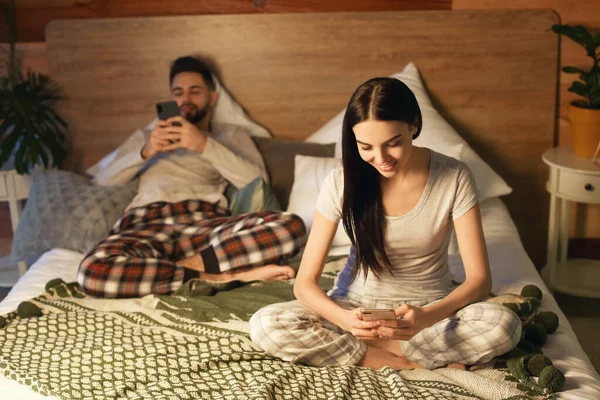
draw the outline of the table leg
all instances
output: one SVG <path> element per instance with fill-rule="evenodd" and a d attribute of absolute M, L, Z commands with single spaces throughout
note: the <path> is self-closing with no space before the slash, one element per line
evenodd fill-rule
<path fill-rule="evenodd" d="M 559 216 L 557 215 L 560 211 L 560 199 L 555 195 L 558 183 L 558 175 L 555 170 L 551 167 L 550 172 L 549 186 L 550 196 L 549 224 L 548 229 L 548 243 L 546 269 L 546 273 L 547 283 L 550 290 L 553 291 L 557 272 L 556 270 L 558 238 L 559 233 L 558 226 Z"/>
<path fill-rule="evenodd" d="M 25 262 L 23 261 L 19 261 L 18 263 L 18 267 L 19 275 L 22 276 L 27 272 L 27 266 Z"/>
<path fill-rule="evenodd" d="M 9 208 L 13 233 L 17 232 L 16 231 L 21 214 L 21 206 L 20 202 L 16 197 L 15 189 L 13 185 L 9 185 L 9 198 L 8 202 L 9 204 Z"/>
<path fill-rule="evenodd" d="M 562 198 L 561 203 L 561 207 L 560 214 L 561 218 L 560 223 L 560 262 L 567 262 L 568 250 L 569 228 L 570 211 L 571 203 L 567 200 Z"/>

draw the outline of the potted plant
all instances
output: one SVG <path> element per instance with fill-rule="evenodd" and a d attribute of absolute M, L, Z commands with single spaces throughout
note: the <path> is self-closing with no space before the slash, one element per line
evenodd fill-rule
<path fill-rule="evenodd" d="M 6 7 L 6 16 L 9 29 L 9 49 L 1 48 L 3 55 L 0 65 L 0 168 L 10 160 L 14 163 L 14 168 L 20 174 L 27 174 L 37 164 L 42 164 L 46 167 L 59 165 L 66 157 L 66 149 L 65 145 L 67 124 L 54 110 L 56 103 L 64 98 L 58 84 L 45 74 L 28 71 L 24 74 L 19 57 L 16 53 L 16 42 L 15 11 L 14 0 L 10 0 Z"/>
<path fill-rule="evenodd" d="M 600 45 L 600 33 L 594 36 L 583 26 L 571 26 L 567 24 L 556 24 L 552 26 L 552 31 L 560 35 L 565 35 L 579 44 L 585 49 L 588 56 L 592 58 L 592 67 L 587 71 L 571 66 L 562 67 L 563 72 L 579 74 L 579 79 L 574 81 L 568 90 L 582 97 L 569 103 L 567 113 L 571 125 L 573 145 L 575 154 L 584 157 L 592 157 L 600 141 L 600 56 L 598 52 Z"/>

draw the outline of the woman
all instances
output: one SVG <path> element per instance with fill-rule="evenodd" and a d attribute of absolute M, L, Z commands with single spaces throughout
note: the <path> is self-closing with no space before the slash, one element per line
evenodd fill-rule
<path fill-rule="evenodd" d="M 321 188 L 313 224 L 294 286 L 296 301 L 270 305 L 258 311 L 250 320 L 250 334 L 255 344 L 269 354 L 286 360 L 315 366 L 356 365 L 377 368 L 387 366 L 397 369 L 457 367 L 485 362 L 514 348 L 520 339 L 521 323 L 517 315 L 503 306 L 482 302 L 491 289 L 491 276 L 474 181 L 470 171 L 464 163 L 425 148 L 414 147 L 412 142 L 420 133 L 422 125 L 421 112 L 414 95 L 402 81 L 390 78 L 374 78 L 361 85 L 352 96 L 346 110 L 342 131 L 343 165 L 330 174 Z M 343 271 L 339 274 L 333 289 L 327 295 L 319 288 L 318 281 L 340 218 L 353 243 L 351 254 Z M 454 227 L 467 279 L 458 287 L 452 287 L 447 260 L 448 245 Z M 363 320 L 360 308 L 393 308 L 396 319 L 372 321 Z"/>

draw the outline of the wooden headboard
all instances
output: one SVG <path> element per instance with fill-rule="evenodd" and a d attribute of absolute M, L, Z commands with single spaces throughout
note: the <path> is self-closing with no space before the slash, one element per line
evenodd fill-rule
<path fill-rule="evenodd" d="M 438 11 L 223 15 L 106 19 L 59 20 L 49 23 L 46 34 L 51 75 L 61 84 L 70 98 L 61 108 L 71 127 L 72 142 L 69 168 L 81 172 L 119 145 L 132 131 L 146 125 L 154 116 L 154 102 L 168 98 L 168 73 L 170 62 L 181 55 L 201 54 L 215 61 L 225 85 L 256 120 L 271 130 L 275 137 L 303 140 L 342 109 L 357 86 L 368 78 L 399 72 L 410 61 L 416 62 L 436 107 L 471 145 L 515 190 L 505 200 L 528 252 L 538 267 L 544 263 L 547 233 L 548 198 L 543 187 L 548 173 L 540 158 L 544 150 L 555 143 L 558 66 L 558 37 L 548 30 L 559 18 L 552 10 L 491 10 L 487 11 Z"/>

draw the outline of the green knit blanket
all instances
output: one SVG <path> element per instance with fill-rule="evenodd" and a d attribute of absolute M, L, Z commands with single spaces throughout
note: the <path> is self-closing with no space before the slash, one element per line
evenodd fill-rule
<path fill-rule="evenodd" d="M 20 305 L 21 314 L 38 315 L 25 318 L 15 311 L 0 319 L 0 373 L 44 395 L 52 395 L 63 399 L 309 399 L 548 399 L 551 394 L 532 397 L 517 387 L 517 383 L 506 380 L 507 370 L 486 368 L 473 371 L 449 369 L 401 371 L 385 368 L 377 370 L 352 366 L 319 368 L 292 364 L 266 355 L 253 345 L 248 334 L 248 321 L 253 312 L 268 304 L 293 299 L 291 281 L 212 285 L 197 280 L 189 282 L 172 296 L 151 295 L 138 299 L 103 300 L 86 296 L 76 284 L 55 280 L 47 287 L 47 293 Z M 332 286 L 334 274 L 326 273 L 321 280 L 321 286 L 326 289 Z"/>

